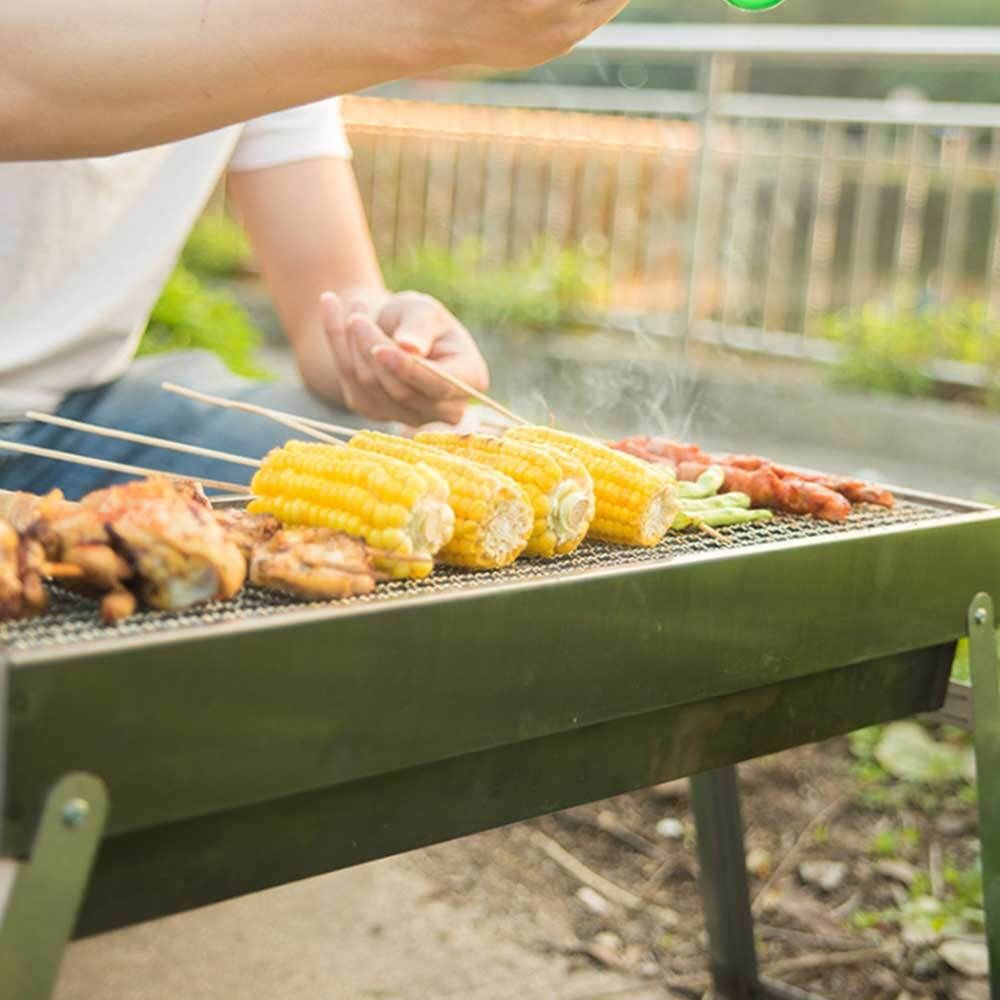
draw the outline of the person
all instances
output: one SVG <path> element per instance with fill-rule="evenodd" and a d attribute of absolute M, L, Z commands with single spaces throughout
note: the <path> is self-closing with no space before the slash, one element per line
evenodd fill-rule
<path fill-rule="evenodd" d="M 342 424 L 456 422 L 465 408 L 463 395 L 410 360 L 413 352 L 429 358 L 478 389 L 487 388 L 488 369 L 470 334 L 442 304 L 418 291 L 386 289 L 359 197 L 335 94 L 403 75 L 467 63 L 510 67 L 539 61 L 561 52 L 619 10 L 624 0 L 511 0 L 493 5 L 470 0 L 299 0 L 278 6 L 258 0 L 166 0 L 141 18 L 121 0 L 88 3 L 85 18 L 70 0 L 0 7 L 0 161 L 0 432 L 1 439 L 199 476 L 243 481 L 240 468 L 22 420 L 29 408 L 257 458 L 289 436 L 289 430 L 243 413 L 211 409 L 159 391 L 163 380 Z M 223 175 L 296 359 L 300 382 L 252 383 L 235 377 L 211 354 L 194 351 L 132 360 L 149 315 L 192 226 Z M 117 478 L 100 471 L 0 451 L 0 487 L 41 492 L 59 485 L 70 498 Z M 68 26 L 35 45 L 47 23 Z"/>

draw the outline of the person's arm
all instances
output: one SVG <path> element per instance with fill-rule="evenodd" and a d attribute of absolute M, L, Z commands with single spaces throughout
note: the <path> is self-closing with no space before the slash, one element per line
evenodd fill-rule
<path fill-rule="evenodd" d="M 33 0 L 29 3 L 0 2 L 0 160 L 29 160 L 103 155 L 154 145 L 400 77 L 462 64 L 500 66 L 529 65 L 556 56 L 618 12 L 625 0 L 307 0 L 162 0 L 138 6 L 131 0 Z"/>
<path fill-rule="evenodd" d="M 465 396 L 412 362 L 407 354 L 414 352 L 429 358 L 480 390 L 488 385 L 487 368 L 469 333 L 438 301 L 414 291 L 392 293 L 385 289 L 349 159 L 326 157 L 261 169 L 232 172 L 227 183 L 231 200 L 253 244 L 262 273 L 294 351 L 303 380 L 314 393 L 376 421 L 396 420 L 413 425 L 438 420 L 456 423 L 465 409 Z"/>

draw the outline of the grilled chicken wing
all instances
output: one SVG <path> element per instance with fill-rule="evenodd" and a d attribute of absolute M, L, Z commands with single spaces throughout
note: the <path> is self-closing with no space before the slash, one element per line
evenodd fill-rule
<path fill-rule="evenodd" d="M 239 548 L 245 559 L 249 562 L 255 549 L 266 542 L 280 529 L 281 525 L 277 518 L 269 514 L 259 513 L 252 513 L 240 508 L 220 508 L 213 511 L 216 521 L 223 529 L 230 540 Z"/>
<path fill-rule="evenodd" d="M 94 513 L 135 568 L 135 590 L 149 607 L 175 611 L 207 600 L 231 598 L 240 590 L 246 575 L 246 561 L 235 543 L 229 540 L 196 486 L 155 477 L 93 492 L 81 499 L 81 506 Z"/>
<path fill-rule="evenodd" d="M 132 567 L 114 550 L 109 532 L 95 514 L 77 503 L 65 500 L 61 491 L 55 490 L 43 496 L 22 492 L 0 495 L 0 513 L 21 536 L 36 543 L 48 564 L 43 575 L 54 575 L 53 570 L 57 564 L 61 570 L 58 574 L 66 587 L 88 595 L 102 597 L 102 617 L 107 621 L 116 620 L 134 611 L 135 599 L 125 588 L 124 582 L 132 576 Z"/>
<path fill-rule="evenodd" d="M 259 586 L 277 590 L 310 600 L 337 598 L 369 593 L 375 588 L 375 577 L 370 557 L 364 544 L 352 536 L 322 528 L 290 528 L 277 531 L 269 540 L 254 549 L 250 565 L 250 581 Z"/>
<path fill-rule="evenodd" d="M 7 620 L 31 617 L 44 611 L 48 603 L 48 595 L 45 588 L 42 575 L 45 564 L 44 552 L 37 541 L 21 536 L 9 522 L 0 519 L 0 620 Z"/>

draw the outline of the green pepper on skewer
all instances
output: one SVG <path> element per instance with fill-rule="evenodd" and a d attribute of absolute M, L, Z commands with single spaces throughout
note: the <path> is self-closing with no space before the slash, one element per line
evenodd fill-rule
<path fill-rule="evenodd" d="M 698 521 L 711 527 L 721 527 L 746 523 L 766 521 L 773 518 L 773 512 L 767 509 L 747 509 L 739 507 L 722 507 L 701 512 L 697 516 Z"/>
<path fill-rule="evenodd" d="M 714 465 L 708 467 L 694 482 L 684 481 L 677 481 L 678 496 L 682 501 L 686 499 L 704 499 L 716 494 L 723 485 L 725 478 L 725 470 L 720 466 Z"/>
<path fill-rule="evenodd" d="M 695 512 L 724 507 L 739 507 L 745 509 L 749 508 L 751 504 L 751 498 L 747 494 L 739 492 L 720 494 L 702 499 L 680 498 L 679 503 L 680 508 L 689 512 Z"/>

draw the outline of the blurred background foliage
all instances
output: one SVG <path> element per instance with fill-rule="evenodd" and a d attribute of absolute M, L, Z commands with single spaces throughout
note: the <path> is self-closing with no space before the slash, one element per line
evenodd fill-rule
<path fill-rule="evenodd" d="M 139 356 L 183 350 L 200 349 L 215 352 L 233 372 L 248 378 L 266 379 L 270 374 L 257 358 L 264 338 L 246 310 L 224 282 L 248 274 L 251 258 L 249 242 L 238 223 L 222 211 L 212 209 L 201 217 L 190 235 L 181 257 L 156 303 L 138 350 Z"/>

